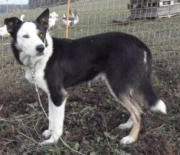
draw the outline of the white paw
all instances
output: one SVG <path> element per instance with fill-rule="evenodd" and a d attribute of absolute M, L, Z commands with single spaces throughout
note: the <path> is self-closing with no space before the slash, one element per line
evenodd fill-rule
<path fill-rule="evenodd" d="M 120 143 L 123 144 L 130 144 L 136 141 L 136 139 L 135 139 L 129 135 L 121 139 Z"/>
<path fill-rule="evenodd" d="M 129 122 L 121 124 L 120 124 L 118 128 L 122 129 L 123 130 L 132 128 L 133 124 L 133 122 Z"/>
<path fill-rule="evenodd" d="M 52 134 L 52 131 L 50 130 L 45 130 L 42 134 L 45 138 L 49 138 Z"/>
<path fill-rule="evenodd" d="M 40 143 L 40 145 L 44 145 L 57 143 L 61 135 L 61 134 L 52 133 L 51 137 L 47 140 L 44 140 L 44 141 Z"/>

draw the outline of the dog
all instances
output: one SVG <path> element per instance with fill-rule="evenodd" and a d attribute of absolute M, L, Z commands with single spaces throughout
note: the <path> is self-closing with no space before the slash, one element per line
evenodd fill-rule
<path fill-rule="evenodd" d="M 19 19 L 15 17 L 7 18 L 4 21 L 8 31 L 12 37 L 12 51 L 17 61 L 22 65 L 26 67 L 25 72 L 25 78 L 31 83 L 35 83 L 40 88 L 47 93 L 48 99 L 48 108 L 49 128 L 42 133 L 47 139 L 40 144 L 47 144 L 57 142 L 63 133 L 63 127 L 65 107 L 68 96 L 66 88 L 74 86 L 83 82 L 87 82 L 98 76 L 102 78 L 114 98 L 126 108 L 130 114 L 130 116 L 127 122 L 118 127 L 122 129 L 131 129 L 130 134 L 121 139 L 121 144 L 129 144 L 134 142 L 138 139 L 138 135 L 140 130 L 142 110 L 140 104 L 143 103 L 148 103 L 150 110 L 162 112 L 162 113 L 166 114 L 166 106 L 164 102 L 158 98 L 153 89 L 151 80 L 152 60 L 152 56 L 150 50 L 144 43 L 134 36 L 129 34 L 118 32 L 110 32 L 82 38 L 74 40 L 51 37 L 48 31 L 49 9 L 46 9 L 35 21 L 23 22 Z M 34 75 L 32 75 L 32 70 L 34 70 Z"/>

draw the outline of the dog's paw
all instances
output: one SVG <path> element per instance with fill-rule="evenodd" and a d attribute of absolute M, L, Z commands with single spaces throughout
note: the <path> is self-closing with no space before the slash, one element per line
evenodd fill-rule
<path fill-rule="evenodd" d="M 52 131 L 50 130 L 45 130 L 42 134 L 45 138 L 49 138 L 52 134 Z"/>
<path fill-rule="evenodd" d="M 45 140 L 39 144 L 42 145 L 46 145 L 55 144 L 59 141 L 58 140 L 54 140 L 56 139 L 50 137 L 48 140 Z"/>
<path fill-rule="evenodd" d="M 45 140 L 44 141 L 40 143 L 40 145 L 44 145 L 53 144 L 57 143 L 59 139 L 59 137 L 51 135 L 51 137 L 49 139 Z"/>
<path fill-rule="evenodd" d="M 120 143 L 123 144 L 130 144 L 136 141 L 136 139 L 132 137 L 129 135 L 121 139 Z"/>
<path fill-rule="evenodd" d="M 117 127 L 123 130 L 132 128 L 133 124 L 133 122 L 129 122 L 121 124 Z"/>
<path fill-rule="evenodd" d="M 49 139 L 45 140 L 44 141 L 39 144 L 41 145 L 45 145 L 57 143 L 62 134 L 62 132 L 56 133 L 58 132 L 51 132 L 51 135 Z"/>

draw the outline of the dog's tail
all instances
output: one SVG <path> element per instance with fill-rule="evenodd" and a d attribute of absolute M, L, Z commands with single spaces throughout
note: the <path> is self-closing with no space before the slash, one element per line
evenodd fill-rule
<path fill-rule="evenodd" d="M 163 112 L 161 113 L 165 114 L 167 113 L 167 109 L 165 103 L 161 100 L 160 100 L 154 91 L 152 87 L 152 85 L 150 81 L 147 86 L 146 84 L 145 90 L 144 88 L 143 92 L 144 96 L 145 99 L 148 103 L 150 107 L 150 110 L 152 111 Z"/>
<path fill-rule="evenodd" d="M 167 109 L 165 104 L 162 100 L 158 100 L 153 106 L 151 106 L 150 110 L 153 111 L 157 111 L 161 112 L 165 114 L 167 114 Z"/>
<path fill-rule="evenodd" d="M 155 111 L 164 113 L 165 114 L 167 113 L 167 109 L 165 103 L 161 100 L 159 98 L 153 89 L 152 82 L 152 56 L 150 51 L 146 46 L 146 50 L 147 52 L 145 56 L 146 56 L 147 60 L 146 72 L 145 73 L 141 83 L 141 88 L 140 88 L 143 94 L 145 101 L 146 102 L 147 102 L 149 106 L 151 111 Z"/>

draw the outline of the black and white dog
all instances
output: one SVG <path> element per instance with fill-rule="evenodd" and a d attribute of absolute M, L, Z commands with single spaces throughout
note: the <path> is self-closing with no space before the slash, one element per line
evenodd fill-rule
<path fill-rule="evenodd" d="M 152 110 L 166 113 L 166 107 L 163 101 L 159 100 L 152 87 L 151 80 L 151 73 L 152 57 L 150 51 L 146 45 L 134 36 L 123 33 L 114 32 L 96 35 L 74 40 L 68 39 L 52 38 L 47 31 L 48 27 L 49 11 L 47 8 L 35 21 L 27 22 L 23 22 L 15 17 L 5 19 L 5 23 L 8 31 L 11 35 L 13 39 L 12 44 L 12 49 L 15 57 L 20 64 L 26 66 L 25 75 L 28 81 L 35 84 L 47 93 L 49 104 L 49 128 L 43 134 L 47 139 L 41 143 L 44 144 L 57 142 L 63 132 L 63 127 L 65 106 L 67 98 L 66 88 L 76 85 L 80 83 L 89 81 L 98 76 L 103 77 L 111 93 L 116 98 L 117 102 L 122 104 L 130 113 L 130 117 L 127 122 L 118 126 L 122 129 L 132 128 L 130 134 L 122 139 L 120 143 L 127 144 L 137 141 L 141 123 L 141 116 L 142 112 L 140 104 L 147 102 Z M 32 69 L 35 69 L 34 75 L 31 74 Z"/>

